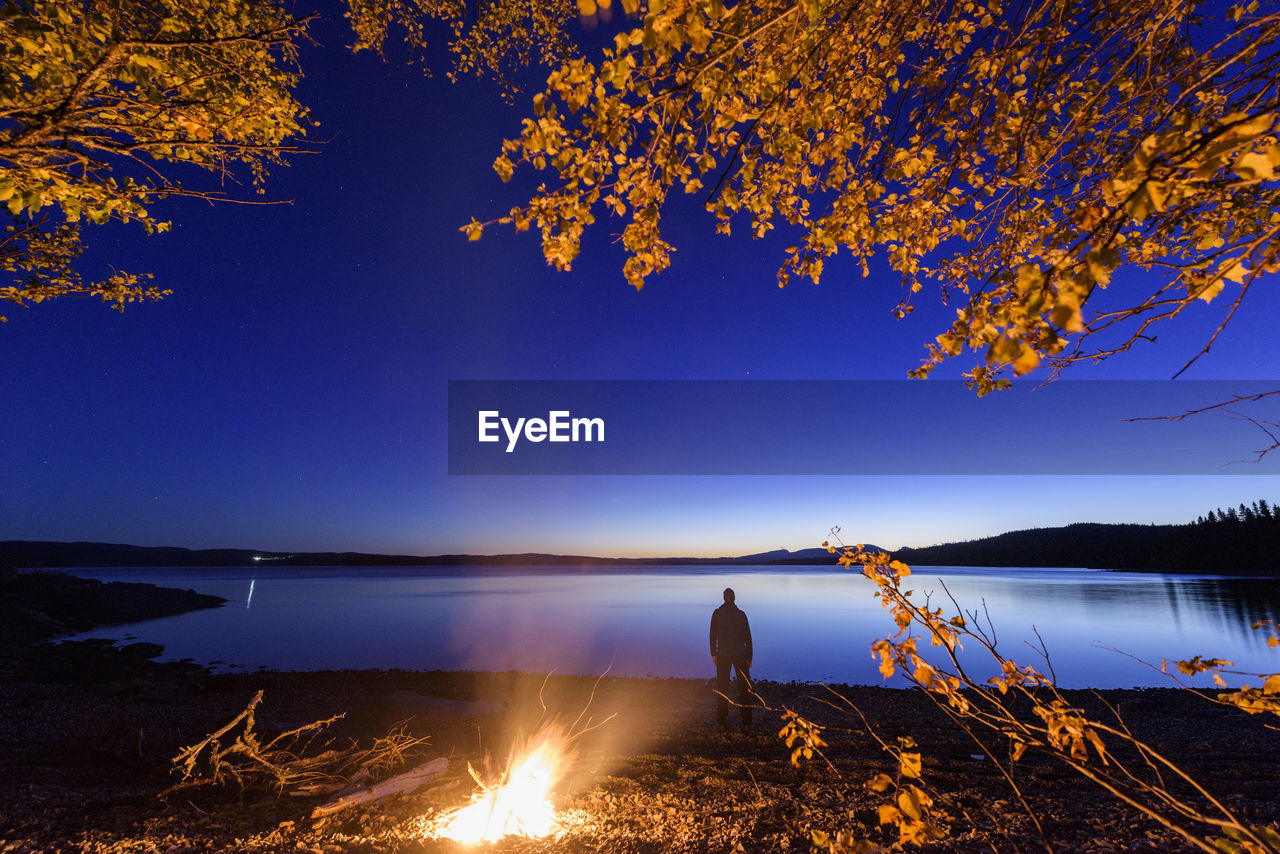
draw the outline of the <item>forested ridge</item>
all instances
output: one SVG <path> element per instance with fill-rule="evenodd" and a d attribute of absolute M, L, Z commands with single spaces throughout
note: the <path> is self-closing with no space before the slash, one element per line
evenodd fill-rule
<path fill-rule="evenodd" d="M 1280 511 L 1263 498 L 1248 505 L 1210 510 L 1191 523 L 1176 525 L 1078 523 L 1062 527 L 1021 530 L 970 541 L 896 550 L 894 557 L 911 565 L 970 565 L 1076 567 L 1226 574 L 1280 575 Z"/>

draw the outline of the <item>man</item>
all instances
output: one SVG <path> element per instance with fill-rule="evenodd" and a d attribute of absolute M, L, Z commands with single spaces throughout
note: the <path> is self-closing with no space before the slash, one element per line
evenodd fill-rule
<path fill-rule="evenodd" d="M 741 727 L 743 732 L 751 732 L 752 714 L 750 704 L 751 685 L 749 672 L 753 654 L 752 639 L 747 615 L 735 605 L 735 592 L 730 588 L 726 588 L 723 593 L 724 604 L 713 612 L 710 627 L 710 652 L 716 668 L 718 697 L 717 716 L 718 729 L 728 730 L 728 697 L 731 671 L 736 670 L 737 693 L 742 722 Z"/>

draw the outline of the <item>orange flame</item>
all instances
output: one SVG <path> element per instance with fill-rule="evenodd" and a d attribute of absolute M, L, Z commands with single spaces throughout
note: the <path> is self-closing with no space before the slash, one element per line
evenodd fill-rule
<path fill-rule="evenodd" d="M 552 791 L 567 770 L 570 758 L 567 739 L 548 728 L 534 737 L 518 758 L 514 754 L 498 784 L 475 793 L 470 804 L 445 814 L 435 824 L 434 836 L 451 839 L 468 844 L 495 841 L 507 836 L 542 837 L 555 832 L 559 827 L 551 800 Z"/>

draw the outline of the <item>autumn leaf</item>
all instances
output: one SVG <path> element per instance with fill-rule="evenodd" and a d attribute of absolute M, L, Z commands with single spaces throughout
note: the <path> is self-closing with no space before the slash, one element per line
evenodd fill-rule
<path fill-rule="evenodd" d="M 1275 177 L 1275 165 L 1265 153 L 1258 151 L 1250 151 L 1241 155 L 1236 161 L 1233 168 L 1234 173 L 1246 181 L 1269 181 Z"/>
<path fill-rule="evenodd" d="M 1220 277 L 1233 282 L 1277 266 L 1280 196 L 1253 191 L 1280 170 L 1273 99 L 1251 97 L 1256 81 L 1275 78 L 1267 63 L 1280 43 L 1280 30 L 1244 16 L 1210 39 L 1188 5 L 1166 0 L 1104 5 L 1037 0 L 996 11 L 975 3 L 926 6 L 893 0 L 867 6 L 850 0 L 814 0 L 782 8 L 767 0 L 743 0 L 731 8 L 698 0 L 663 0 L 631 34 L 620 34 L 603 62 L 565 62 L 551 75 L 523 132 L 503 145 L 514 167 L 547 171 L 543 187 L 520 210 L 541 232 L 543 255 L 554 264 L 577 250 L 598 207 L 621 220 L 624 279 L 636 288 L 668 267 L 671 251 L 660 218 L 674 196 L 702 196 L 717 234 L 745 228 L 758 237 L 784 232 L 775 282 L 821 281 L 833 256 L 848 257 L 865 271 L 874 257 L 891 267 L 909 295 L 931 289 L 957 305 L 958 321 L 934 336 L 913 376 L 924 377 L 947 358 L 977 354 L 966 381 L 980 395 L 1007 387 L 1008 378 L 1123 353 L 1193 301 L 1215 297 L 1200 281 L 1228 242 L 1255 260 L 1222 268 Z M 1127 290 L 1109 303 L 1106 323 L 1091 325 L 1090 290 L 1122 277 Z M 1177 56 L 1177 63 L 1135 64 L 1134 44 L 1150 56 Z M 1108 344 L 1091 343 L 1106 328 Z"/>

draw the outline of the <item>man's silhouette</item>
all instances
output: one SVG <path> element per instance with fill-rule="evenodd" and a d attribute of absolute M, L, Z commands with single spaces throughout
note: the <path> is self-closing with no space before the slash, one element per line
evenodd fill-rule
<path fill-rule="evenodd" d="M 718 697 L 717 716 L 718 727 L 722 730 L 728 729 L 728 698 L 731 671 L 736 670 L 737 692 L 742 721 L 742 731 L 750 732 L 752 716 L 750 705 L 751 684 L 749 672 L 753 654 L 752 639 L 747 615 L 735 605 L 735 593 L 730 587 L 723 591 L 724 604 L 713 612 L 710 627 L 710 651 L 716 668 Z"/>

